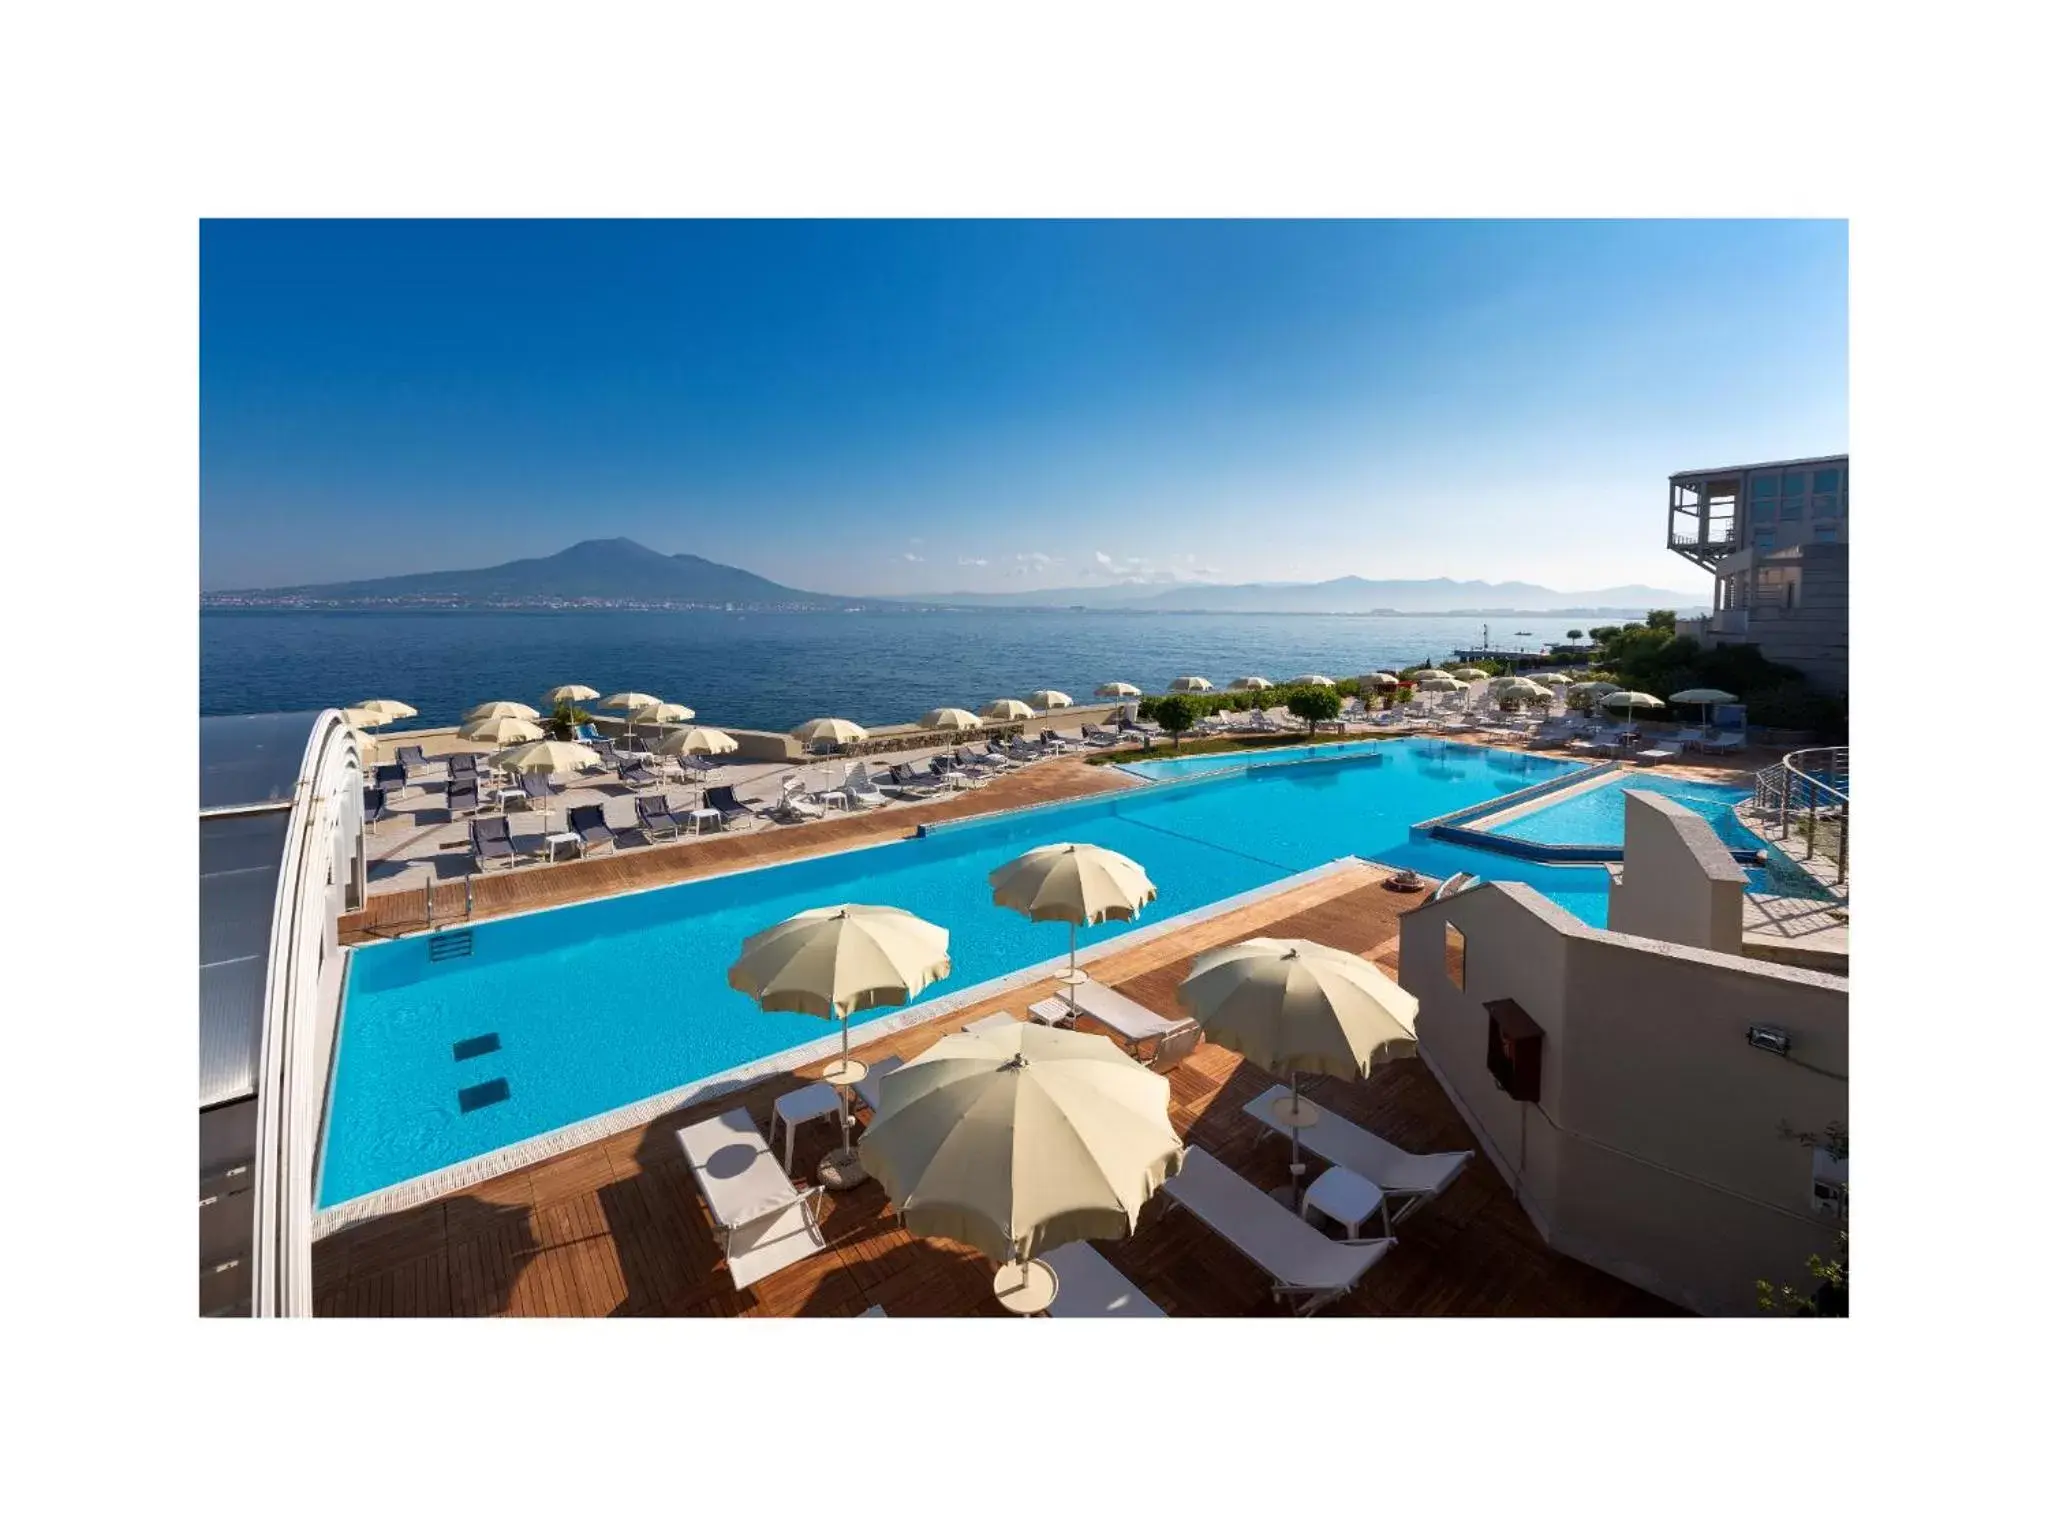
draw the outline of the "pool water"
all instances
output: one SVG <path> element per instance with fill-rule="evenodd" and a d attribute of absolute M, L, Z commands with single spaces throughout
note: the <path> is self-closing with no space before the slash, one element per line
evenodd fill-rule
<path fill-rule="evenodd" d="M 1171 781 L 1213 773 L 1254 761 L 1262 765 L 1280 764 L 1313 760 L 1342 760 L 1348 757 L 1377 754 L 1384 744 L 1379 742 L 1341 742 L 1333 740 L 1327 744 L 1263 750 L 1244 750 L 1131 762 L 1120 765 L 1133 774 L 1156 781 Z"/>
<path fill-rule="evenodd" d="M 1541 865 L 1409 835 L 1410 824 L 1553 778 L 1576 765 L 1499 749 L 1417 740 L 1275 769 L 1259 761 L 1199 782 L 1148 787 L 1092 804 L 1049 807 L 934 828 L 930 836 L 472 926 L 472 954 L 433 962 L 425 936 L 363 947 L 352 954 L 321 1175 L 320 1204 L 329 1206 L 836 1033 L 815 1017 L 761 1011 L 724 979 L 745 938 L 804 908 L 854 901 L 898 905 L 949 929 L 953 974 L 920 996 L 931 1000 L 1065 953 L 1066 926 L 1032 923 L 990 901 L 987 872 L 1032 847 L 1057 840 L 1101 843 L 1145 866 L 1160 893 L 1135 924 L 1112 924 L 1084 935 L 1083 944 L 1113 938 L 1349 854 L 1425 871 L 1527 881 L 1590 923 L 1605 923 L 1605 869 Z"/>
<path fill-rule="evenodd" d="M 1730 848 L 1764 850 L 1765 863 L 1744 868 L 1751 889 L 1757 893 L 1827 899 L 1830 893 L 1790 859 L 1741 822 L 1734 808 L 1752 794 L 1748 786 L 1698 782 L 1645 774 L 1627 774 L 1553 804 L 1495 825 L 1488 829 L 1533 842 L 1556 845 L 1621 846 L 1624 836 L 1626 790 L 1653 791 L 1700 815 Z"/>

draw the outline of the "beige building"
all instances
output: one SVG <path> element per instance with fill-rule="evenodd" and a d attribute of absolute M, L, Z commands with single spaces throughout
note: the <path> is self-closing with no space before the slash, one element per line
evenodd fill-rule
<path fill-rule="evenodd" d="M 1679 631 L 1708 645 L 1755 643 L 1767 658 L 1799 669 L 1815 687 L 1832 692 L 1848 691 L 1848 594 L 1849 468 L 1847 455 L 1688 471 L 1669 477 L 1667 546 L 1715 576 L 1713 612 L 1705 618 L 1680 622 Z"/>
<path fill-rule="evenodd" d="M 1421 1001 L 1416 1030 L 1421 1053 L 1551 1246 L 1689 1309 L 1713 1315 L 1757 1315 L 1756 1282 L 1805 1284 L 1807 1255 L 1832 1251 L 1847 1172 L 1793 1137 L 1848 1122 L 1848 1005 L 1847 978 L 1740 956 L 1741 875 L 1703 821 L 1658 795 L 1631 796 L 1623 875 L 1610 897 L 1612 929 L 1591 928 L 1519 882 L 1471 885 L 1402 918 L 1400 983 Z"/>

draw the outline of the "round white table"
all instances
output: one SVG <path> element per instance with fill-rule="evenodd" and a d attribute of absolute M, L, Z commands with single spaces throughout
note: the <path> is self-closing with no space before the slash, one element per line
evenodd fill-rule
<path fill-rule="evenodd" d="M 1021 1317 L 1043 1313 L 1056 1298 L 1059 1287 L 1058 1277 L 1050 1267 L 1036 1259 L 1023 1263 L 1006 1263 L 997 1269 L 994 1285 L 997 1301 L 1008 1311 Z"/>

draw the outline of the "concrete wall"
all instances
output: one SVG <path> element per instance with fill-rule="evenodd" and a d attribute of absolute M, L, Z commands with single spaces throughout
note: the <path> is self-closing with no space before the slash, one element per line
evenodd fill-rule
<path fill-rule="evenodd" d="M 1741 952 L 1746 878 L 1724 844 L 1703 817 L 1654 792 L 1625 790 L 1624 865 L 1610 883 L 1609 930 L 1729 954 Z"/>
<path fill-rule="evenodd" d="M 1750 608 L 1747 641 L 1757 644 L 1767 658 L 1800 669 L 1814 687 L 1831 692 L 1847 692 L 1849 671 L 1849 545 L 1845 542 L 1832 544 L 1810 543 L 1802 546 L 1796 603 L 1790 608 L 1758 605 Z"/>
<path fill-rule="evenodd" d="M 1550 1244 L 1687 1308 L 1710 1314 L 1754 1316 L 1756 1281 L 1802 1283 L 1806 1255 L 1831 1249 L 1834 1220 L 1810 1209 L 1812 1154 L 1780 1128 L 1817 1132 L 1847 1119 L 1847 984 L 1838 978 L 1587 927 L 1524 885 L 1500 883 L 1472 887 L 1402 917 L 1400 981 L 1421 1003 L 1416 1029 L 1421 1052 Z M 1541 1099 L 1522 1105 L 1497 1088 L 1486 1070 L 1487 1002 L 1503 998 L 1518 1002 L 1543 1030 Z M 1790 1030 L 1793 1051 L 1784 1059 L 1747 1044 L 1744 1031 L 1754 1023 Z M 1445 924 L 1455 924 L 1465 935 L 1465 986 L 1453 986 L 1443 964 Z"/>

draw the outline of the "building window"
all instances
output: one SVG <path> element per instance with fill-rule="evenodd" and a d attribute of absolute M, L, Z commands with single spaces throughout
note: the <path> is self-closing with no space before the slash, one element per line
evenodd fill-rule
<path fill-rule="evenodd" d="M 1443 926 L 1445 971 L 1447 978 L 1454 987 L 1462 991 L 1465 985 L 1466 963 L 1466 939 L 1461 930 L 1447 921 Z"/>
<path fill-rule="evenodd" d="M 1751 497 L 1774 497 L 1778 492 L 1778 478 L 1774 475 L 1754 477 L 1751 482 Z"/>
<path fill-rule="evenodd" d="M 1811 500 L 1813 516 L 1817 519 L 1832 518 L 1836 511 L 1836 498 L 1832 495 L 1825 495 L 1816 493 Z"/>
<path fill-rule="evenodd" d="M 1776 537 L 1775 529 L 1769 528 L 1756 529 L 1753 540 L 1753 547 L 1760 552 L 1770 552 L 1775 549 Z"/>
<path fill-rule="evenodd" d="M 1782 493 L 1786 498 L 1805 494 L 1807 477 L 1804 472 L 1787 472 L 1782 478 Z"/>
<path fill-rule="evenodd" d="M 1803 518 L 1805 507 L 1804 500 L 1800 498 L 1788 498 L 1781 503 L 1781 518 L 1786 521 L 1794 521 Z"/>
<path fill-rule="evenodd" d="M 1840 469 L 1827 469 L 1814 471 L 1812 488 L 1816 495 L 1823 493 L 1833 494 L 1840 489 Z"/>
<path fill-rule="evenodd" d="M 1752 501 L 1751 510 L 1752 523 L 1763 525 L 1770 525 L 1776 522 L 1778 514 L 1778 503 L 1774 500 Z"/>
<path fill-rule="evenodd" d="M 1813 537 L 1818 542 L 1837 542 L 1837 529 L 1833 526 L 1815 527 Z"/>

